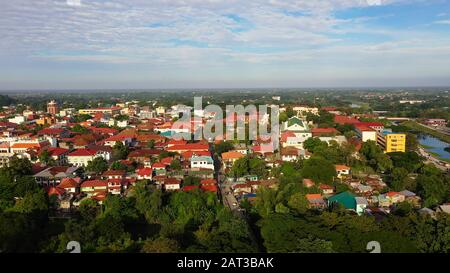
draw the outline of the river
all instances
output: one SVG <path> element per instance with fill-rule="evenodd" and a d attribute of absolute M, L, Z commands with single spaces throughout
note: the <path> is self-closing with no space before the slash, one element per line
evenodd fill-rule
<path fill-rule="evenodd" d="M 425 145 L 425 150 L 432 152 L 436 154 L 441 158 L 450 159 L 450 152 L 444 150 L 445 148 L 450 146 L 450 144 L 444 142 L 437 138 L 427 134 L 420 133 L 417 137 L 420 144 Z"/>

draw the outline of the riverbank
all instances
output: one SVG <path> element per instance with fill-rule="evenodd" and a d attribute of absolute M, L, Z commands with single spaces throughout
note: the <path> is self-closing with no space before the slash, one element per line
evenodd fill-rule
<path fill-rule="evenodd" d="M 408 121 L 401 123 L 401 125 L 416 131 L 422 132 L 433 136 L 447 143 L 450 143 L 450 135 L 447 135 L 443 133 L 437 131 L 424 126 L 414 121 Z"/>
<path fill-rule="evenodd" d="M 450 163 L 450 159 L 445 158 L 441 157 L 438 153 L 428 150 L 431 148 L 433 148 L 433 147 L 425 145 L 421 145 L 420 143 L 420 146 L 429 154 L 437 159 L 438 159 L 445 162 Z"/>

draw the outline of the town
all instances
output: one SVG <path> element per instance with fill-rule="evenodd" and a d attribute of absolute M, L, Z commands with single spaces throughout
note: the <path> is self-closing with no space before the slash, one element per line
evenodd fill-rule
<path fill-rule="evenodd" d="M 65 244 L 71 240 L 81 241 L 84 250 L 95 252 L 136 251 L 149 252 L 173 252 L 190 249 L 192 243 L 203 251 L 262 251 L 275 252 L 292 251 L 321 252 L 365 252 L 365 245 L 355 239 L 352 246 L 345 245 L 329 231 L 319 236 L 319 229 L 341 230 L 342 226 L 356 225 L 341 234 L 343 238 L 355 228 L 357 234 L 384 242 L 389 252 L 428 252 L 432 247 L 417 234 L 417 238 L 404 235 L 423 231 L 399 231 L 392 227 L 394 221 L 414 221 L 437 229 L 435 222 L 444 221 L 448 227 L 450 208 L 449 160 L 430 151 L 430 147 L 421 144 L 409 126 L 414 125 L 448 138 L 448 120 L 441 118 L 398 117 L 387 115 L 387 111 L 364 110 L 361 106 L 325 105 L 316 102 L 298 103 L 279 94 L 264 99 L 268 107 L 279 106 L 279 134 L 277 139 L 264 138 L 236 140 L 220 135 L 214 139 L 186 140 L 173 137 L 181 134 L 189 136 L 214 118 L 214 114 L 196 110 L 192 106 L 178 103 L 170 105 L 156 99 L 149 101 L 117 99 L 115 103 L 85 108 L 68 107 L 63 98 L 46 100 L 42 111 L 19 99 L 3 107 L 0 116 L 1 202 L 2 224 L 8 230 L 18 224 L 14 232 L 26 232 L 18 221 L 13 223 L 9 213 L 27 214 L 45 211 L 47 222 L 55 222 L 60 233 L 50 234 L 48 223 L 41 232 L 50 235 L 39 251 L 65 251 Z M 269 114 L 238 114 L 221 120 L 225 126 L 235 128 L 238 119 L 246 125 L 245 134 L 249 134 L 249 123 L 257 120 L 259 125 L 271 125 Z M 30 246 L 13 243 L 11 233 L 0 233 L 2 251 L 30 251 Z M 94 237 L 109 242 L 88 243 L 88 239 L 73 231 L 86 224 Z M 295 241 L 301 222 L 310 230 L 302 230 L 302 241 L 293 246 L 277 237 L 284 236 Z M 181 128 L 173 125 L 187 114 L 193 127 Z M 223 234 L 235 220 L 242 235 Z M 121 226 L 116 233 L 104 234 L 100 231 L 109 225 Z M 390 245 L 387 241 L 403 236 L 404 244 Z M 417 105 L 425 102 L 399 100 L 398 104 Z M 150 232 L 148 225 L 159 225 L 161 230 Z M 88 222 L 104 220 L 104 228 Z M 186 239 L 186 230 L 191 230 L 195 239 Z M 439 251 L 448 251 L 449 244 L 447 240 Z M 137 231 L 144 221 L 145 231 Z M 112 221 L 104 217 L 117 214 Z M 233 236 L 238 236 L 237 242 L 229 241 Z M 435 230 L 437 236 L 446 230 Z"/>

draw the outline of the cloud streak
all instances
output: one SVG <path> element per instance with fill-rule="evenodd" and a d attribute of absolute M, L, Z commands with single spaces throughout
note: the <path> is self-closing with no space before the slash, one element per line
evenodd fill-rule
<path fill-rule="evenodd" d="M 229 79 L 235 74 L 235 70 L 246 69 L 254 71 L 273 71 L 278 69 L 289 74 L 290 70 L 322 69 L 326 66 L 338 69 L 343 61 L 355 64 L 360 60 L 373 61 L 372 55 L 381 53 L 378 60 L 382 62 L 387 52 L 393 59 L 437 49 L 446 55 L 449 41 L 437 35 L 406 29 L 393 29 L 382 25 L 378 27 L 368 26 L 371 21 L 380 21 L 383 16 L 361 15 L 342 18 L 335 15 L 343 11 L 405 4 L 404 0 L 321 0 L 315 1 L 305 0 L 295 1 L 279 0 L 257 1 L 231 0 L 226 1 L 208 0 L 156 0 L 152 1 L 136 0 L 82 1 L 68 0 L 16 0 L 4 2 L 0 13 L 0 60 L 8 60 L 18 72 L 22 67 L 18 63 L 31 63 L 36 66 L 41 65 L 51 71 L 57 68 L 78 69 L 80 74 L 85 69 L 97 71 L 107 65 L 114 66 L 125 71 L 132 66 L 138 66 L 143 69 L 167 76 L 167 71 L 173 70 L 173 74 L 188 68 L 201 73 L 208 69 L 218 69 L 216 73 L 225 73 Z M 429 54 L 429 63 L 433 63 L 437 55 Z M 447 20 L 438 20 L 435 24 L 448 24 Z M 0 65 L 1 70 L 12 68 Z M 434 49 L 429 46 L 431 38 Z"/>

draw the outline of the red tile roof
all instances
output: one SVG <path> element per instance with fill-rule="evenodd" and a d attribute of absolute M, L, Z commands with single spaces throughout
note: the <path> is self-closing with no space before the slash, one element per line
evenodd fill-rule
<path fill-rule="evenodd" d="M 201 180 L 200 183 L 202 185 L 216 185 L 217 183 L 218 182 L 214 179 L 203 179 L 205 180 Z"/>
<path fill-rule="evenodd" d="M 58 135 L 62 133 L 67 130 L 61 128 L 45 128 L 41 130 L 36 134 L 41 135 Z"/>
<path fill-rule="evenodd" d="M 56 187 L 50 187 L 47 191 L 47 192 L 49 196 L 52 195 L 62 195 L 65 191 L 64 189 Z"/>
<path fill-rule="evenodd" d="M 161 160 L 160 162 L 166 165 L 170 165 L 174 158 L 172 157 L 168 157 L 161 159 Z"/>
<path fill-rule="evenodd" d="M 188 186 L 184 186 L 182 187 L 182 191 L 190 191 L 195 189 L 199 189 L 199 186 L 194 185 L 190 185 Z"/>
<path fill-rule="evenodd" d="M 59 183 L 59 187 L 64 189 L 69 188 L 76 188 L 80 185 L 78 183 L 75 179 L 69 178 L 63 178 L 60 184 Z"/>
<path fill-rule="evenodd" d="M 209 145 L 205 144 L 189 143 L 185 145 L 175 145 L 171 147 L 168 147 L 167 150 L 168 151 L 178 152 L 179 151 L 183 152 L 188 151 L 209 151 Z"/>
<path fill-rule="evenodd" d="M 184 152 L 180 155 L 185 159 L 190 159 L 193 155 L 202 156 L 211 156 L 211 153 L 208 151 L 188 151 Z"/>
<path fill-rule="evenodd" d="M 50 156 L 59 156 L 64 154 L 68 152 L 70 150 L 66 149 L 57 147 L 48 147 L 50 148 L 45 148 L 40 150 L 39 153 L 40 154 L 45 150 L 47 150 L 49 152 Z"/>
<path fill-rule="evenodd" d="M 338 131 L 334 128 L 313 128 L 311 131 L 313 135 L 326 134 L 331 134 L 338 133 Z"/>
<path fill-rule="evenodd" d="M 201 189 L 208 192 L 217 192 L 218 189 L 216 185 L 201 185 Z"/>
<path fill-rule="evenodd" d="M 164 184 L 174 185 L 177 184 L 181 184 L 181 181 L 174 178 L 167 178 L 164 180 Z"/>
<path fill-rule="evenodd" d="M 361 122 L 357 119 L 349 116 L 335 115 L 334 120 L 335 123 L 342 124 L 355 124 Z"/>
<path fill-rule="evenodd" d="M 94 156 L 96 153 L 96 151 L 89 149 L 78 149 L 74 151 L 69 154 L 68 156 Z"/>
<path fill-rule="evenodd" d="M 101 175 L 106 176 L 118 176 L 118 175 L 122 176 L 126 174 L 126 171 L 124 170 L 110 170 L 106 171 Z"/>
<path fill-rule="evenodd" d="M 119 131 L 115 129 L 111 128 L 104 128 L 90 127 L 90 128 L 94 133 L 103 134 L 113 135 L 118 133 Z"/>
<path fill-rule="evenodd" d="M 137 169 L 136 172 L 138 175 L 143 176 L 148 176 L 152 175 L 152 169 L 150 168 L 139 168 L 141 169 Z"/>
<path fill-rule="evenodd" d="M 82 189 L 84 187 L 107 187 L 108 185 L 108 181 L 104 180 L 87 180 L 89 181 L 84 181 L 81 185 Z"/>
<path fill-rule="evenodd" d="M 152 169 L 156 169 L 155 168 L 159 169 L 163 168 L 164 170 L 166 167 L 166 165 L 165 164 L 160 162 L 157 162 L 152 164 Z"/>

